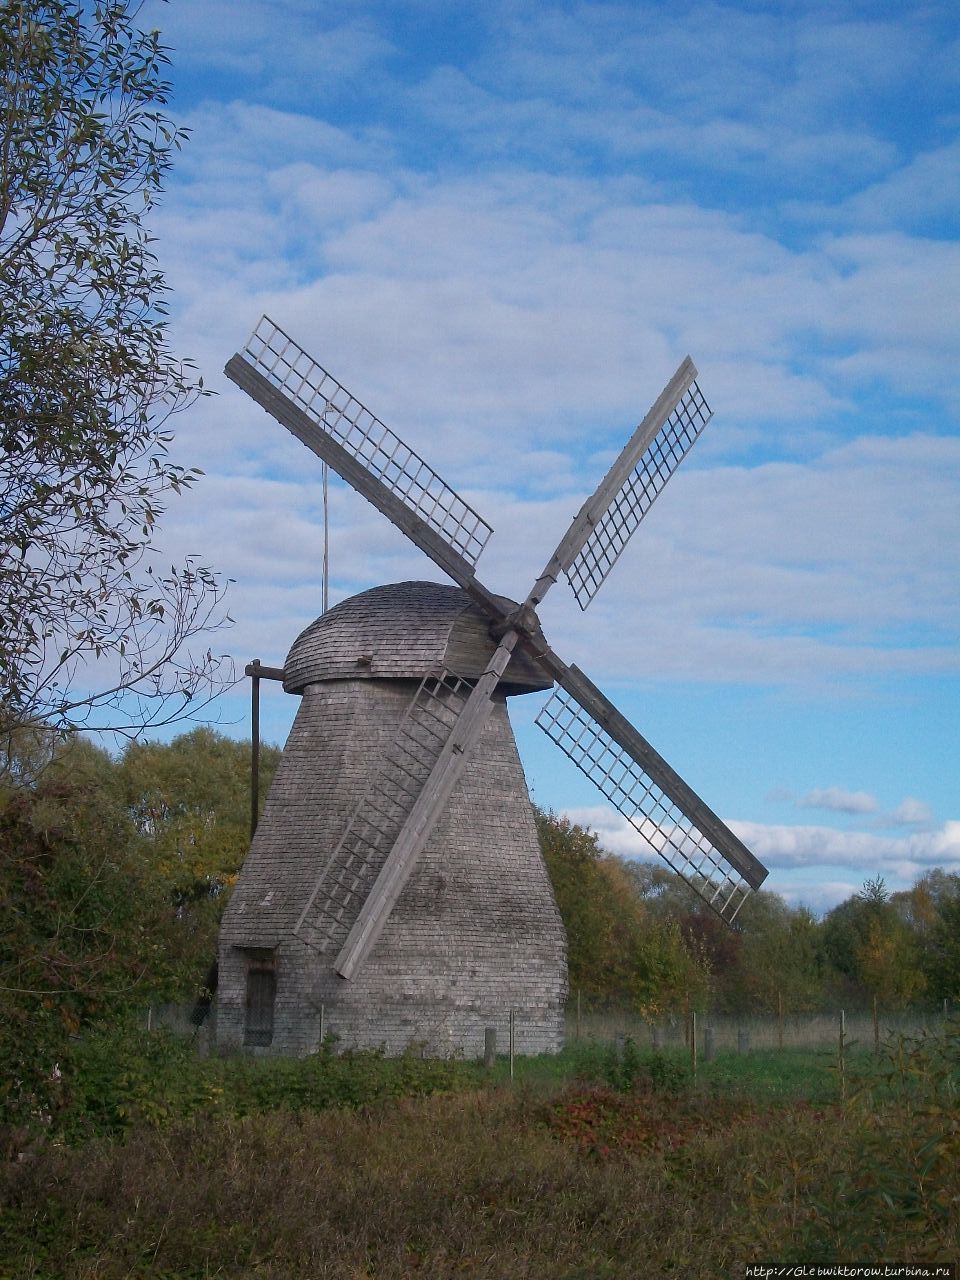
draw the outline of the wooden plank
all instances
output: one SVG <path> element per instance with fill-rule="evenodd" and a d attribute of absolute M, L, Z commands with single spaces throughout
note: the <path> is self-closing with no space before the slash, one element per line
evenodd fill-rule
<path fill-rule="evenodd" d="M 474 568 L 420 517 L 393 494 L 389 487 L 379 480 L 305 413 L 239 354 L 235 354 L 224 368 L 227 376 L 279 422 L 388 518 L 462 587 L 474 579 Z"/>
<path fill-rule="evenodd" d="M 245 665 L 244 672 L 246 676 L 282 682 L 284 679 L 284 670 L 280 668 L 265 666 L 258 663 L 253 663 Z"/>

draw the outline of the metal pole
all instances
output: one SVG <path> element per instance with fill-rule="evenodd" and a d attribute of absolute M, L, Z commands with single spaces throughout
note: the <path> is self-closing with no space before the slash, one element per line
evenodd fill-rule
<path fill-rule="evenodd" d="M 329 531 L 328 508 L 328 463 L 322 462 L 323 521 L 323 554 L 322 577 L 322 612 L 327 613 L 329 605 L 329 591 L 328 587 L 329 567 Z"/>
<path fill-rule="evenodd" d="M 512 1009 L 509 1013 L 509 1071 L 511 1081 L 514 1077 L 515 1036 L 515 1013 Z"/>
<path fill-rule="evenodd" d="M 259 797 L 260 720 L 259 713 L 259 690 L 260 680 L 257 671 L 261 664 L 258 658 L 252 661 L 251 666 L 253 668 L 252 677 L 251 732 L 251 808 L 250 838 L 253 839 L 258 823 Z"/>

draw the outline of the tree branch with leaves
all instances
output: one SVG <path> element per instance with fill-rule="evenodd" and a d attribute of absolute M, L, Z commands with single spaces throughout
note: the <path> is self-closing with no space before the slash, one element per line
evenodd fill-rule
<path fill-rule="evenodd" d="M 145 221 L 185 135 L 164 113 L 171 87 L 164 77 L 169 58 L 157 31 L 144 32 L 135 25 L 139 6 L 128 1 L 4 0 L 0 4 L 0 663 L 0 728 L 6 738 L 38 724 L 64 733 L 88 725 L 132 734 L 194 711 L 222 686 L 223 663 L 201 639 L 229 620 L 223 610 L 224 583 L 194 558 L 179 567 L 162 564 L 153 539 L 168 498 L 193 485 L 200 473 L 170 461 L 171 419 L 206 393 L 191 363 L 175 359 L 167 346 L 166 287 Z"/>

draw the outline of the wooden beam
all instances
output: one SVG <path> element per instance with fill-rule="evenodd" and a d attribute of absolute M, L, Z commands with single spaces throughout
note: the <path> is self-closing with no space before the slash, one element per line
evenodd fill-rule
<path fill-rule="evenodd" d="M 238 353 L 227 362 L 224 372 L 237 385 L 371 503 L 451 576 L 458 585 L 465 587 L 474 577 L 473 567 L 420 517 L 405 504 L 381 481 L 319 425 Z"/>
<path fill-rule="evenodd" d="M 255 660 L 244 668 L 244 674 L 250 677 L 254 677 L 258 679 L 267 679 L 282 682 L 284 679 L 284 672 L 283 668 L 272 667 L 261 665 L 258 660 Z"/>

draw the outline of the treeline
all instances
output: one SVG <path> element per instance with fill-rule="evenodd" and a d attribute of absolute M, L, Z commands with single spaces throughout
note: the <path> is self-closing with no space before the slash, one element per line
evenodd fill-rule
<path fill-rule="evenodd" d="M 818 920 L 806 907 L 790 908 L 780 896 L 762 890 L 750 896 L 731 927 L 722 922 L 682 880 L 663 865 L 625 860 L 602 850 L 595 835 L 559 816 L 542 812 L 537 815 L 541 842 L 568 934 L 570 987 L 590 998 L 629 1005 L 648 1017 L 686 1006 L 720 1012 L 801 1012 L 827 1008 L 869 1007 L 875 998 L 884 1011 L 957 1002 L 960 997 L 960 876 L 936 868 L 924 874 L 910 890 L 888 893 L 881 878 L 866 881 L 862 889 Z"/>
<path fill-rule="evenodd" d="M 88 1027 L 158 1003 L 192 1001 L 202 992 L 215 952 L 219 918 L 249 845 L 249 745 L 201 727 L 166 744 L 133 743 L 117 758 L 78 737 L 66 743 L 45 766 L 0 776 L 0 1051 L 4 1066 L 0 1111 L 40 1089 L 55 1064 L 69 1060 L 74 1036 Z M 686 1004 L 718 1011 L 802 1011 L 840 1002 L 847 1009 L 876 998 L 885 1009 L 960 999 L 960 876 L 934 869 L 908 891 L 889 894 L 877 880 L 820 919 L 763 891 L 744 904 L 733 930 L 719 921 L 678 877 L 656 865 L 626 861 L 603 852 L 595 835 L 553 814 L 537 814 L 541 843 L 568 934 L 570 986 L 587 997 L 624 1003 L 648 1016 Z M 267 746 L 260 755 L 260 795 L 267 790 L 281 752 Z"/>

